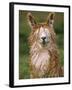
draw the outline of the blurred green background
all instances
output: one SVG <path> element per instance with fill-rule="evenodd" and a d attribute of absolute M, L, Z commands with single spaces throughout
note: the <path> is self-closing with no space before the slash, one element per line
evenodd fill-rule
<path fill-rule="evenodd" d="M 28 65 L 29 57 L 29 49 L 28 38 L 31 31 L 31 30 L 28 24 L 27 19 L 27 13 L 30 12 L 32 13 L 38 23 L 41 22 L 45 22 L 47 18 L 49 12 L 45 12 L 31 11 L 24 11 L 20 10 L 19 13 L 19 79 L 26 79 L 30 78 L 29 75 L 30 75 L 29 72 L 29 63 Z M 60 60 L 62 67 L 64 63 L 64 13 L 55 13 L 55 17 L 54 28 L 57 35 L 57 42 L 59 50 Z"/>

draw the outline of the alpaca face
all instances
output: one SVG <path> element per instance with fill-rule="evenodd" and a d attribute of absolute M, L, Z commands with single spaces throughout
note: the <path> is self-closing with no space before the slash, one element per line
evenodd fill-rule
<path fill-rule="evenodd" d="M 39 34 L 38 35 L 38 39 L 39 43 L 42 43 L 40 44 L 45 45 L 49 43 L 50 39 L 50 33 L 48 29 L 49 28 L 40 27 Z"/>
<path fill-rule="evenodd" d="M 36 37 L 36 40 L 34 41 L 38 41 L 36 42 L 42 45 L 42 46 L 46 46 L 50 41 L 50 37 L 51 37 L 49 29 L 47 27 L 41 26 L 40 28 L 36 29 L 34 33 L 34 37 Z"/>

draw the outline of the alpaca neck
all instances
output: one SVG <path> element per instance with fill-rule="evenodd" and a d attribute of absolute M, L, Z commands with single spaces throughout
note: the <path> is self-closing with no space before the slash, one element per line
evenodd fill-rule
<path fill-rule="evenodd" d="M 31 53 L 30 51 L 31 55 L 31 60 L 32 64 L 36 69 L 36 70 L 39 72 L 40 76 L 44 74 L 46 74 L 44 73 L 48 70 L 49 60 L 50 62 L 50 57 L 49 53 L 47 49 L 43 48 L 37 43 L 35 43 L 31 48 Z"/>

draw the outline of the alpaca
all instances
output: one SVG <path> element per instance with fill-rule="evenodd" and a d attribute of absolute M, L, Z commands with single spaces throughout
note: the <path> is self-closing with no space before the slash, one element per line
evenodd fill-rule
<path fill-rule="evenodd" d="M 49 13 L 47 20 L 47 22 L 43 23 L 36 24 L 38 23 L 35 21 L 34 15 L 33 17 L 31 13 L 28 13 L 27 16 L 28 22 L 31 28 L 31 32 L 29 37 L 30 51 L 30 58 L 29 62 L 30 68 L 30 78 L 41 78 L 56 77 L 63 77 L 63 70 L 60 64 L 59 58 L 59 54 L 56 42 L 56 35 L 54 31 L 53 25 L 54 23 L 54 19 L 55 13 Z"/>

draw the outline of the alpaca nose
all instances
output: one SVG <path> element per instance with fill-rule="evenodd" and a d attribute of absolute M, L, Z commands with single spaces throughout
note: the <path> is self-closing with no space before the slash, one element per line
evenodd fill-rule
<path fill-rule="evenodd" d="M 42 40 L 45 41 L 46 37 L 41 37 Z"/>

